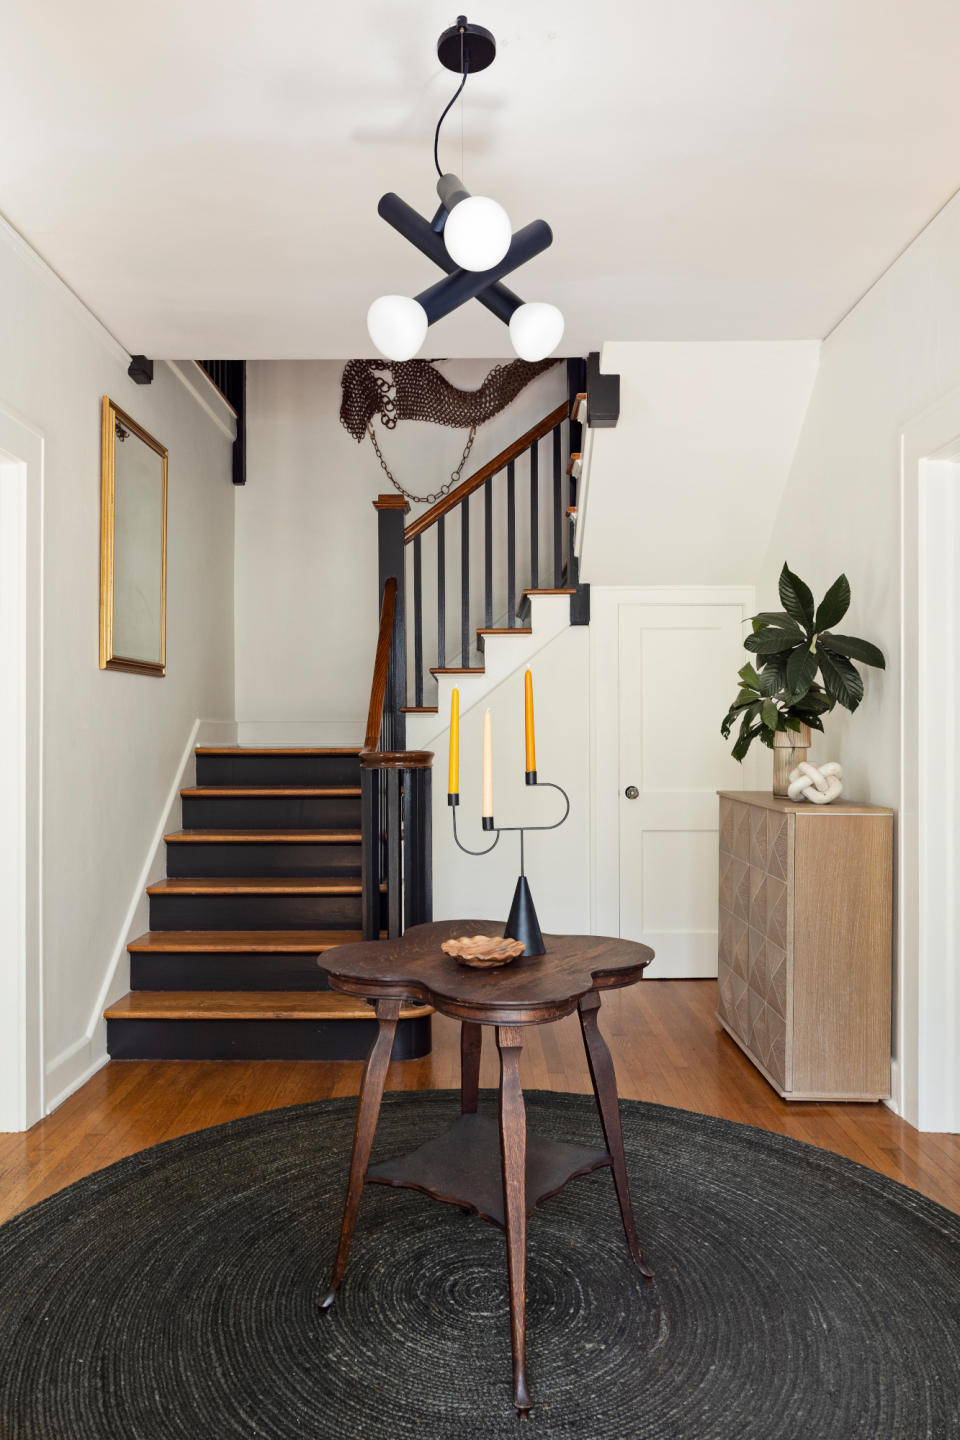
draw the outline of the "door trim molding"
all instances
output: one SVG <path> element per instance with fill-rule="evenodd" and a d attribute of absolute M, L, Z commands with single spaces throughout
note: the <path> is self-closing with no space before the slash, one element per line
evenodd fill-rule
<path fill-rule="evenodd" d="M 0 858 L 6 887 L 0 915 L 0 949 L 3 953 L 0 988 L 4 1052 L 0 1059 L 0 1130 L 20 1131 L 27 1129 L 44 1115 L 44 1075 L 42 941 L 43 598 L 43 437 L 7 410 L 0 409 L 0 670 L 6 699 L 0 717 L 0 742 L 7 772 L 0 794 Z"/>
<path fill-rule="evenodd" d="M 752 585 L 605 586 L 591 585 L 590 666 L 590 726 L 591 836 L 590 915 L 593 934 L 619 935 L 620 911 L 619 760 L 619 611 L 627 605 L 739 605 L 745 618 L 756 609 L 756 587 Z M 744 767 L 745 789 L 750 778 L 749 758 Z M 717 728 L 723 716 L 717 715 Z"/>
<path fill-rule="evenodd" d="M 897 853 L 898 907 L 892 1107 L 919 1130 L 960 1132 L 960 993 L 954 976 L 956 907 L 951 876 L 944 877 L 944 860 L 956 855 L 958 808 L 955 771 L 949 774 L 955 717 L 948 695 L 960 692 L 956 666 L 948 679 L 931 675 L 929 655 L 932 647 L 956 654 L 958 632 L 948 559 L 941 548 L 938 563 L 930 564 L 931 535 L 926 510 L 932 483 L 947 478 L 946 467 L 960 471 L 960 388 L 956 388 L 901 429 L 901 637 L 900 694 L 901 793 Z M 941 702 L 930 707 L 931 693 Z M 946 717 L 946 730 L 936 727 Z"/>

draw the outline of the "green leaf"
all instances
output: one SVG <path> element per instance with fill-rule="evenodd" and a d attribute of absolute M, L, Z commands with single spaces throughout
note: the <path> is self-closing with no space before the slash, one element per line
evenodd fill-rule
<path fill-rule="evenodd" d="M 731 753 L 734 758 L 741 762 L 747 753 L 753 740 L 757 734 L 761 733 L 763 728 L 761 724 L 756 724 L 746 729 L 741 731 L 732 749 Z"/>
<path fill-rule="evenodd" d="M 778 708 L 772 699 L 768 699 L 763 702 L 761 714 L 762 718 L 762 722 L 767 729 L 771 731 L 776 731 L 779 725 L 780 713 Z"/>
<path fill-rule="evenodd" d="M 756 615 L 751 617 L 754 629 L 769 625 L 774 625 L 783 628 L 790 628 L 796 624 L 784 610 L 775 612 L 760 612 Z"/>
<path fill-rule="evenodd" d="M 730 729 L 739 718 L 743 724 L 748 724 L 759 713 L 761 704 L 760 700 L 751 698 L 746 703 L 735 703 L 729 710 L 721 724 L 721 733 L 724 738 L 729 738 Z"/>
<path fill-rule="evenodd" d="M 817 673 L 818 665 L 818 656 L 811 652 L 809 645 L 804 644 L 793 651 L 788 660 L 786 668 L 786 687 L 790 694 L 799 698 L 806 694 Z"/>
<path fill-rule="evenodd" d="M 779 665 L 772 665 L 762 670 L 760 677 L 760 693 L 766 696 L 775 696 L 780 694 L 784 687 L 785 673 L 784 668 Z"/>
<path fill-rule="evenodd" d="M 753 665 L 748 662 L 738 671 L 738 675 L 744 685 L 749 686 L 755 690 L 759 690 L 759 681 L 757 672 Z"/>
<path fill-rule="evenodd" d="M 798 714 L 809 724 L 809 715 L 817 715 L 828 712 L 834 708 L 836 700 L 818 695 L 809 694 L 791 703 L 788 708 Z"/>
<path fill-rule="evenodd" d="M 828 695 L 838 703 L 853 713 L 863 697 L 863 682 L 855 667 L 843 655 L 833 654 L 826 650 L 820 650 L 819 655 L 819 667 Z"/>
<path fill-rule="evenodd" d="M 812 593 L 803 581 L 791 571 L 785 562 L 779 580 L 779 595 L 784 608 L 790 617 L 809 632 L 813 632 L 814 612 L 814 605 Z"/>
<path fill-rule="evenodd" d="M 795 717 L 790 716 L 785 714 L 784 722 L 785 728 L 795 732 L 801 731 L 804 722 Z"/>
<path fill-rule="evenodd" d="M 757 633 L 771 627 L 782 631 L 791 637 L 791 643 L 795 644 L 801 642 L 805 637 L 804 630 L 784 612 L 767 612 L 754 617 L 752 623 L 752 632 Z"/>
<path fill-rule="evenodd" d="M 759 737 L 762 743 L 770 749 L 774 749 L 774 734 L 763 726 L 759 731 Z"/>
<path fill-rule="evenodd" d="M 744 641 L 744 646 L 748 651 L 759 654 L 784 653 L 788 652 L 796 646 L 797 640 L 796 632 L 789 632 L 773 627 L 766 627 L 747 636 Z"/>
<path fill-rule="evenodd" d="M 816 612 L 814 627 L 817 632 L 828 629 L 840 621 L 846 613 L 850 604 L 851 596 L 849 583 L 845 574 L 841 574 L 826 593 Z"/>
<path fill-rule="evenodd" d="M 858 638 L 828 633 L 820 636 L 820 644 L 832 652 L 881 669 L 885 669 L 885 660 L 881 651 L 871 643 Z"/>

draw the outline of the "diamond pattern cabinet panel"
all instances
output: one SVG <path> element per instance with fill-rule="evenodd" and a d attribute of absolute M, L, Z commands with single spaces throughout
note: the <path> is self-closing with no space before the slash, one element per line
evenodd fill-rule
<path fill-rule="evenodd" d="M 838 802 L 828 807 L 798 805 L 763 792 L 720 792 L 718 1020 L 784 1099 L 878 1100 L 889 1095 L 892 916 L 893 811 L 884 808 Z"/>

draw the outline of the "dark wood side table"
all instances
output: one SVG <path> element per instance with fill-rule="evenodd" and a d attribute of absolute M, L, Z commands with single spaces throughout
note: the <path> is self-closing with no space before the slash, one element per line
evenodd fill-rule
<path fill-rule="evenodd" d="M 417 1189 L 437 1200 L 457 1205 L 504 1229 L 506 1236 L 513 1358 L 513 1399 L 522 1417 L 531 1407 L 525 1369 L 526 1216 L 573 1178 L 604 1166 L 611 1168 L 629 1253 L 644 1277 L 653 1279 L 641 1253 L 630 1201 L 613 1063 L 597 1024 L 601 990 L 627 986 L 641 980 L 654 951 L 638 943 L 592 936 L 545 936 L 546 955 L 520 958 L 503 968 L 483 970 L 466 967 L 441 952 L 441 941 L 463 935 L 501 935 L 501 924 L 468 920 L 427 924 L 411 928 L 399 939 L 350 945 L 327 952 L 317 960 L 334 989 L 375 1001 L 379 1030 L 364 1071 L 340 1238 L 329 1291 L 319 1304 L 326 1310 L 333 1302 L 344 1277 L 364 1182 Z M 461 1022 L 461 1115 L 448 1132 L 406 1155 L 368 1166 L 401 1002 L 409 997 L 421 1000 Z M 606 1148 L 592 1149 L 527 1134 L 519 1062 L 526 1026 L 553 1022 L 577 1009 Z M 482 1026 L 495 1027 L 500 1060 L 499 1124 L 477 1114 Z"/>

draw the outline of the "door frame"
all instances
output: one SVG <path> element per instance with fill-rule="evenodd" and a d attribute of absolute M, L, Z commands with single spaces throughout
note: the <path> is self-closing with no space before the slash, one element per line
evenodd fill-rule
<path fill-rule="evenodd" d="M 0 665 L 7 702 L 0 705 L 0 753 L 12 763 L 0 785 L 0 988 L 0 1130 L 26 1130 L 44 1114 L 42 942 L 42 762 L 43 588 L 42 584 L 43 440 L 25 422 L 0 408 Z"/>
<path fill-rule="evenodd" d="M 960 981 L 957 977 L 955 949 L 960 940 L 960 908 L 954 895 L 953 872 L 960 851 L 958 781 L 954 758 L 956 707 L 960 702 L 960 676 L 956 663 L 946 680 L 931 665 L 932 654 L 956 656 L 960 640 L 955 573 L 960 557 L 957 535 L 960 477 L 960 391 L 958 387 L 901 429 L 901 622 L 900 707 L 901 781 L 898 849 L 898 952 L 892 1086 L 892 1107 L 919 1130 L 960 1133 Z M 939 523 L 953 506 L 953 528 Z"/>
<path fill-rule="evenodd" d="M 590 905 L 592 933 L 618 936 L 620 923 L 619 728 L 619 611 L 626 605 L 739 605 L 744 619 L 756 612 L 756 586 L 748 585 L 619 586 L 607 587 L 591 585 L 590 661 L 591 665 L 591 850 Z M 755 781 L 751 757 L 744 764 L 744 789 Z M 731 674 L 731 695 L 737 678 Z M 722 716 L 718 714 L 716 724 L 718 730 Z"/>

